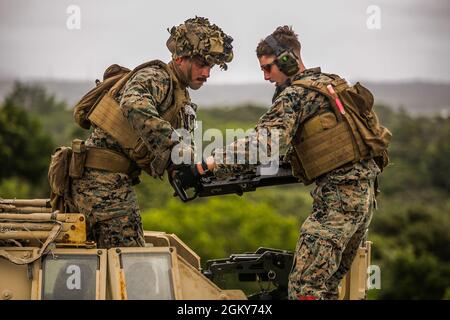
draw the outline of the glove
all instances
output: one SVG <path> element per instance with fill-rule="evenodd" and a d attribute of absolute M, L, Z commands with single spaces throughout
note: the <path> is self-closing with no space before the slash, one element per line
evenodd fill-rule
<path fill-rule="evenodd" d="M 195 187 L 199 180 L 200 176 L 195 164 L 193 165 L 182 165 L 176 169 L 179 178 L 182 182 L 184 188 L 186 189 L 190 188 Z"/>
<path fill-rule="evenodd" d="M 184 188 L 187 189 L 193 187 L 197 185 L 200 179 L 201 175 L 198 170 L 197 164 L 187 165 L 189 164 L 180 164 L 178 165 L 172 165 L 168 168 L 168 172 L 172 177 L 176 174 L 181 181 Z M 209 173 L 208 168 L 206 163 L 203 159 L 201 164 L 205 174 Z"/>
<path fill-rule="evenodd" d="M 181 164 L 179 165 L 174 165 L 168 168 L 168 174 L 173 178 L 177 177 L 178 182 L 179 180 L 183 189 L 188 189 L 196 186 L 200 176 L 194 165 Z"/>

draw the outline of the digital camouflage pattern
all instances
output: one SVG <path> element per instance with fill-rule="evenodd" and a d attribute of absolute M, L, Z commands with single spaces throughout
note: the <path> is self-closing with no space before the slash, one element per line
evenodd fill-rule
<path fill-rule="evenodd" d="M 359 162 L 352 166 L 336 169 L 316 180 L 316 187 L 311 193 L 313 200 L 313 209 L 311 213 L 301 226 L 300 235 L 295 251 L 295 257 L 289 280 L 289 299 L 297 299 L 307 296 L 313 296 L 320 299 L 338 299 L 338 285 L 350 268 L 359 246 L 365 235 L 372 218 L 373 210 L 376 206 L 374 190 L 374 180 L 380 171 L 373 160 Z"/>
<path fill-rule="evenodd" d="M 161 66 L 153 65 L 139 70 L 129 79 L 116 98 L 130 124 L 154 158 L 164 158 L 163 154 L 172 149 L 174 145 L 180 143 L 179 154 L 191 154 L 192 160 L 195 150 L 192 138 L 190 144 L 186 144 L 179 139 L 171 139 L 175 129 L 183 127 L 191 134 L 195 125 L 195 116 L 196 106 L 191 103 L 187 88 L 187 80 L 170 62 L 168 66 L 177 79 L 172 79 L 170 74 Z M 95 240 L 100 248 L 118 245 L 127 246 L 144 246 L 142 226 L 136 196 L 132 188 L 132 181 L 129 176 L 121 174 L 92 169 L 86 169 L 84 176 L 71 184 L 74 201 L 80 212 L 85 214 L 90 222 L 90 240 Z M 231 38 L 215 25 L 209 23 L 208 19 L 199 17 L 187 20 L 182 24 L 171 29 L 167 45 L 172 54 L 172 58 L 202 56 L 208 63 L 217 64 L 226 70 L 226 63 L 231 61 L 233 57 Z M 132 159 L 131 150 L 124 150 L 114 138 L 99 127 L 94 126 L 93 131 L 86 141 L 86 147 L 96 147 L 114 150 Z M 180 113 L 175 113 L 174 121 L 165 121 L 161 116 L 166 112 L 170 113 L 178 104 L 182 106 Z M 172 85 L 178 87 L 172 103 L 165 103 Z M 132 160 L 133 177 L 139 175 L 141 168 Z M 176 122 L 176 128 L 172 127 Z"/>
<path fill-rule="evenodd" d="M 171 79 L 168 73 L 161 67 L 156 65 L 139 70 L 125 85 L 116 98 L 129 122 L 146 144 L 149 150 L 157 154 L 162 153 L 173 146 L 175 142 L 170 138 L 174 130 L 170 123 L 162 119 L 160 115 L 168 110 L 163 109 L 163 103 L 169 91 Z M 116 140 L 99 127 L 94 127 L 93 131 L 86 141 L 86 147 L 92 146 L 111 149 L 130 157 L 129 151 L 123 149 Z M 186 96 L 186 100 L 190 101 L 188 90 L 185 90 Z"/>
<path fill-rule="evenodd" d="M 227 63 L 231 62 L 233 58 L 232 43 L 233 39 L 222 31 L 217 25 L 211 24 L 207 18 L 200 17 L 196 17 L 188 20 L 176 27 L 175 26 L 170 29 L 170 36 L 166 44 L 169 50 L 172 54 L 173 59 L 186 56 L 193 57 L 198 55 L 203 57 L 208 63 L 219 65 L 223 70 L 227 70 Z"/>
<path fill-rule="evenodd" d="M 336 299 L 338 295 L 338 284 L 348 270 L 370 223 L 375 202 L 374 191 L 374 181 L 380 170 L 372 159 L 335 169 L 315 180 L 317 186 L 311 193 L 313 200 L 313 211 L 302 225 L 299 239 L 295 251 L 295 257 L 289 280 L 289 299 L 315 298 L 320 299 Z M 325 96 L 315 91 L 297 86 L 288 86 L 277 88 L 271 108 L 260 119 L 255 128 L 257 132 L 274 129 L 280 130 L 279 143 L 280 155 L 286 153 L 287 160 L 292 160 L 295 153 L 290 144 L 299 127 L 308 120 L 320 113 L 332 111 L 332 107 Z M 234 150 L 248 161 L 250 156 L 248 152 L 251 143 L 256 144 L 255 140 L 244 138 L 236 141 L 224 150 L 218 149 L 213 153 L 217 166 L 213 172 L 219 177 L 254 169 L 256 165 L 226 163 L 233 158 L 225 152 Z M 318 81 L 330 81 L 327 76 L 321 73 L 320 68 L 306 69 L 293 79 L 312 79 Z M 237 152 L 239 144 L 246 146 L 242 155 Z M 257 139 L 262 139 L 261 135 L 256 135 Z M 220 159 L 225 159 L 225 163 L 220 163 Z"/>
<path fill-rule="evenodd" d="M 213 153 L 217 167 L 214 172 L 217 176 L 233 175 L 243 171 L 250 171 L 256 167 L 256 165 L 247 164 L 253 155 L 248 152 L 256 147 L 259 140 L 261 146 L 265 147 L 270 155 L 271 135 L 266 138 L 265 132 L 269 133 L 273 130 L 278 130 L 279 134 L 279 155 L 286 154 L 289 159 L 294 152 L 291 146 L 291 142 L 297 131 L 299 125 L 317 114 L 319 110 L 324 111 L 332 111 L 328 99 L 324 96 L 314 91 L 305 89 L 297 86 L 286 86 L 284 87 L 278 87 L 273 99 L 272 107 L 259 119 L 259 123 L 255 126 L 256 136 L 250 139 L 248 138 L 238 139 L 224 150 L 220 149 L 216 149 Z M 294 79 L 303 79 L 306 77 L 316 80 L 322 79 L 326 82 L 329 78 L 320 73 L 320 68 L 307 69 Z M 235 164 L 234 157 L 244 159 L 246 163 L 240 164 Z"/>
<path fill-rule="evenodd" d="M 72 193 L 74 201 L 80 212 L 86 215 L 88 223 L 89 239 L 97 242 L 98 246 L 108 248 L 112 246 L 144 246 L 143 232 L 136 195 L 132 187 L 132 181 L 128 175 L 86 168 L 82 179 L 74 179 L 72 183 Z M 171 79 L 168 73 L 159 66 L 151 66 L 138 71 L 125 85 L 117 97 L 124 112 L 130 123 L 147 146 L 156 155 L 172 148 L 175 142 L 170 139 L 174 130 L 169 122 L 163 120 L 160 115 L 167 110 L 162 109 L 163 102 L 169 91 Z M 86 147 L 98 147 L 114 150 L 131 159 L 130 151 L 122 149 L 118 142 L 102 129 L 94 125 L 93 131 L 86 141 Z M 186 101 L 190 102 L 188 93 L 186 89 Z M 140 171 L 137 164 L 133 163 L 133 167 Z M 191 151 L 191 146 L 185 147 Z"/>
<path fill-rule="evenodd" d="M 86 168 L 82 179 L 74 179 L 72 183 L 72 191 L 73 199 L 77 206 L 80 212 L 86 216 L 87 228 L 87 236 L 88 240 L 96 242 L 99 248 L 109 248 L 117 246 L 144 246 L 145 244 L 139 208 L 137 202 L 137 197 L 131 185 L 131 181 L 128 175 L 119 173 L 109 173 L 104 171 Z"/>

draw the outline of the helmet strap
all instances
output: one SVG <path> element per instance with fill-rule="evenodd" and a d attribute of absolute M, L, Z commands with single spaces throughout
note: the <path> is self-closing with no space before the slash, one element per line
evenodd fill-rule
<path fill-rule="evenodd" d="M 190 86 L 191 88 L 190 83 L 192 79 L 192 68 L 193 62 L 191 57 L 189 60 L 189 65 L 187 75 L 188 79 L 187 84 L 188 82 L 189 88 Z"/>

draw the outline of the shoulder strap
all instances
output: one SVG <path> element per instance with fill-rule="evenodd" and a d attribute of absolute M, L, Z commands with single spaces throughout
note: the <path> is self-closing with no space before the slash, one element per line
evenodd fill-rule
<path fill-rule="evenodd" d="M 128 73 L 122 78 L 109 90 L 109 94 L 113 97 L 115 97 L 120 90 L 121 90 L 128 80 L 140 70 L 147 67 L 157 65 L 155 66 L 159 66 L 163 68 L 167 71 L 168 68 L 167 68 L 166 64 L 159 60 L 153 60 L 141 64 Z"/>
<path fill-rule="evenodd" d="M 322 94 L 327 97 L 329 101 L 332 106 L 332 110 L 338 120 L 338 121 L 342 121 L 342 116 L 337 107 L 335 100 L 326 87 L 327 85 L 331 83 L 335 90 L 337 94 L 338 92 L 337 86 L 339 89 L 339 93 L 342 88 L 342 84 L 341 79 L 347 87 L 348 85 L 344 80 L 340 78 L 339 82 L 334 80 L 334 79 L 328 83 L 321 82 L 309 79 L 296 80 L 292 82 L 292 85 L 299 86 L 308 89 L 313 90 Z"/>
<path fill-rule="evenodd" d="M 166 111 L 160 116 L 166 121 L 167 121 L 175 128 L 179 125 L 176 122 L 177 116 L 181 110 L 182 107 L 187 103 L 189 99 L 186 90 L 181 88 L 181 86 L 174 72 L 170 66 L 165 65 L 166 69 L 165 69 L 169 74 L 172 80 L 172 86 L 171 91 L 173 92 L 171 96 L 172 100 L 170 104 L 166 105 Z"/>
<path fill-rule="evenodd" d="M 148 66 L 157 65 L 163 68 L 166 70 L 171 78 L 171 85 L 167 96 L 163 103 L 172 103 L 174 100 L 177 101 L 177 97 L 173 96 L 174 86 L 176 93 L 179 86 L 176 83 L 176 79 L 168 66 L 159 60 L 154 60 L 140 65 L 130 72 L 115 84 L 112 88 L 99 102 L 91 111 L 88 117 L 92 122 L 105 131 L 118 141 L 121 146 L 126 149 L 135 149 L 142 145 L 141 140 L 135 132 L 123 114 L 119 104 L 114 98 L 114 97 L 131 77 L 135 73 L 139 70 Z M 169 122 L 173 125 L 173 120 L 181 107 L 176 107 L 170 108 L 161 116 L 164 120 Z"/>
<path fill-rule="evenodd" d="M 331 78 L 332 80 L 328 82 L 324 82 L 308 79 L 301 79 L 293 81 L 292 84 L 317 91 L 323 94 L 334 101 L 332 96 L 328 91 L 326 86 L 331 83 L 334 89 L 337 94 L 343 90 L 349 87 L 349 86 L 345 79 L 333 74 L 329 74 L 323 73 L 325 75 Z"/>

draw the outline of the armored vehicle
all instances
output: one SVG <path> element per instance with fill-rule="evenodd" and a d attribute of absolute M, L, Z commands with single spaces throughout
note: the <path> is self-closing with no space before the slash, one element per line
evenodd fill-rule
<path fill-rule="evenodd" d="M 293 258 L 292 252 L 267 248 L 259 248 L 254 252 L 239 254 L 234 254 L 227 258 L 208 261 L 203 270 L 199 257 L 191 248 L 175 235 L 160 231 L 145 231 L 146 247 L 120 247 L 108 249 L 97 248 L 96 244 L 86 240 L 86 225 L 84 215 L 79 213 L 66 213 L 52 212 L 49 199 L 0 199 L 0 299 L 43 300 L 64 300 L 68 299 L 107 300 L 143 299 L 150 300 L 181 299 L 187 300 L 234 299 L 286 299 L 287 281 Z M 366 242 L 360 248 L 351 269 L 342 282 L 340 295 L 340 299 L 365 299 L 367 291 L 367 269 L 370 264 L 370 242 Z M 265 281 L 271 283 L 275 289 L 271 291 L 263 290 L 257 293 L 247 294 L 241 289 L 222 289 L 216 281 L 224 274 L 236 274 L 240 281 Z"/>

